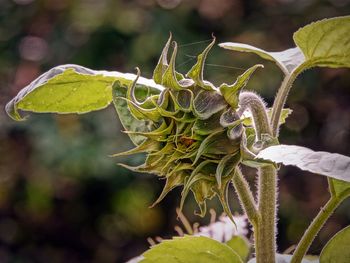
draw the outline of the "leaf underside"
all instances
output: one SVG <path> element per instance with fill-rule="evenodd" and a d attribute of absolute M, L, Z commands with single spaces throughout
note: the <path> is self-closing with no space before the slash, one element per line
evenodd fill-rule
<path fill-rule="evenodd" d="M 261 151 L 257 156 L 258 159 L 262 159 L 284 164 L 296 166 L 300 169 L 323 175 L 343 181 L 350 182 L 350 157 L 338 154 L 325 152 L 316 152 L 310 149 L 304 147 L 292 145 L 275 145 L 267 148 Z"/>
<path fill-rule="evenodd" d="M 270 52 L 247 44 L 231 42 L 224 43 L 220 43 L 219 46 L 223 48 L 235 51 L 254 53 L 264 59 L 275 62 L 279 67 L 286 75 L 291 73 L 296 67 L 300 65 L 304 62 L 305 58 L 301 50 L 297 47 L 289 49 L 279 52 Z"/>

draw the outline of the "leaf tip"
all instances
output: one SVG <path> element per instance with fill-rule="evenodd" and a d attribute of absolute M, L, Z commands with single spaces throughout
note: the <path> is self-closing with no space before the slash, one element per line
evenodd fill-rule
<path fill-rule="evenodd" d="M 16 106 L 16 103 L 13 98 L 11 101 L 6 104 L 5 109 L 6 112 L 9 117 L 16 121 L 24 121 L 28 118 L 25 117 L 22 117 L 19 113 Z"/>

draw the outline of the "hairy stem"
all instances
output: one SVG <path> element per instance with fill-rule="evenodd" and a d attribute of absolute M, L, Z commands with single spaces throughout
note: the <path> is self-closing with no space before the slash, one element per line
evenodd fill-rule
<path fill-rule="evenodd" d="M 256 227 L 258 223 L 259 219 L 259 215 L 258 210 L 248 183 L 241 172 L 239 168 L 237 168 L 234 176 L 232 180 L 234 186 L 240 200 L 242 207 L 244 210 L 249 220 L 253 226 L 254 227 Z"/>
<path fill-rule="evenodd" d="M 261 224 L 258 229 L 259 233 L 258 234 L 259 239 L 255 241 L 257 250 L 256 257 L 258 263 L 275 263 L 276 243 L 276 206 L 277 184 L 277 177 L 276 168 L 272 165 L 264 167 L 260 168 L 259 181 L 259 197 L 258 195 L 259 202 L 258 207 L 261 218 Z"/>
<path fill-rule="evenodd" d="M 260 168 L 258 191 L 259 191 L 258 202 L 258 219 L 254 227 L 255 249 L 257 263 L 275 263 L 276 241 L 276 206 L 277 184 L 277 177 L 276 168 L 272 165 L 268 165 Z M 256 140 L 260 140 L 263 134 L 267 134 L 272 135 L 272 131 L 264 102 L 257 94 L 250 92 L 242 92 L 239 97 L 240 112 L 243 113 L 245 109 L 249 109 L 253 117 L 255 131 L 257 136 Z"/>
<path fill-rule="evenodd" d="M 339 197 L 335 196 L 331 197 L 324 207 L 322 207 L 318 214 L 314 219 L 305 232 L 296 249 L 291 260 L 291 263 L 300 263 L 307 252 L 312 243 L 320 230 L 328 219 L 339 205 L 348 195 L 343 195 Z"/>
<path fill-rule="evenodd" d="M 300 66 L 294 70 L 291 74 L 286 75 L 278 91 L 275 99 L 274 102 L 272 110 L 271 122 L 272 134 L 274 137 L 278 137 L 280 123 L 279 122 L 283 108 L 286 102 L 288 95 L 293 83 L 298 75 L 301 73 L 303 66 Z"/>
<path fill-rule="evenodd" d="M 240 110 L 239 114 L 241 114 L 247 109 L 249 109 L 252 115 L 252 117 L 254 124 L 255 131 L 258 139 L 261 139 L 261 134 L 262 134 L 266 133 L 271 135 L 272 133 L 269 122 L 267 114 L 266 107 L 264 102 L 260 96 L 252 92 L 242 92 L 239 96 L 239 100 Z"/>
<path fill-rule="evenodd" d="M 241 205 L 253 227 L 254 236 L 255 244 L 257 243 L 256 241 L 260 239 L 258 230 L 260 225 L 260 221 L 261 221 L 259 213 L 252 193 L 249 187 L 248 183 L 241 172 L 239 168 L 237 168 L 234 176 L 232 180 L 234 186 L 239 198 Z M 255 246 L 255 252 L 256 254 L 260 254 L 259 247 Z"/>

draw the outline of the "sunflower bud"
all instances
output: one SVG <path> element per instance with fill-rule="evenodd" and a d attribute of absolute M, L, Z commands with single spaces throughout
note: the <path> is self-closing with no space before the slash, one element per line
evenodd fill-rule
<path fill-rule="evenodd" d="M 135 154 L 142 152 L 146 153 L 146 159 L 143 165 L 135 167 L 123 166 L 133 171 L 155 174 L 166 180 L 163 191 L 153 205 L 159 203 L 166 195 L 170 191 L 178 186 L 184 186 L 181 201 L 181 208 L 190 190 L 192 191 L 200 209 L 200 215 L 204 216 L 206 212 L 206 200 L 218 196 L 225 212 L 232 218 L 231 212 L 227 201 L 227 190 L 235 169 L 241 159 L 240 152 L 241 138 L 244 131 L 240 117 L 237 113 L 239 91 L 244 87 L 250 76 L 259 65 L 255 66 L 248 70 L 232 85 L 224 84 L 218 89 L 211 83 L 203 79 L 203 72 L 206 56 L 215 42 L 215 37 L 209 45 L 198 57 L 197 62 L 186 75 L 186 78 L 175 70 L 175 63 L 177 51 L 177 42 L 172 42 L 173 50 L 169 64 L 167 58 L 171 40 L 171 35 L 164 48 L 153 76 L 155 82 L 163 85 L 165 89 L 159 94 L 149 96 L 142 101 L 136 100 L 135 91 L 138 77 L 128 89 L 125 96 L 119 96 L 115 98 L 125 101 L 133 117 L 139 121 L 149 122 L 149 129 L 140 131 L 125 130 L 131 136 L 145 138 L 133 149 L 115 156 Z"/>

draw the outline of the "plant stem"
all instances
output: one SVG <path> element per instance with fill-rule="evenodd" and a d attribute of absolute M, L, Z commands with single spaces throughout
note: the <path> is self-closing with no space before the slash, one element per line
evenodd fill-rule
<path fill-rule="evenodd" d="M 282 111 L 287 99 L 288 95 L 293 83 L 298 75 L 300 74 L 304 67 L 303 65 L 298 66 L 293 72 L 285 76 L 285 77 L 277 93 L 272 109 L 271 122 L 272 134 L 274 137 L 278 137 L 279 127 L 280 123 L 279 123 Z"/>
<path fill-rule="evenodd" d="M 237 168 L 234 176 L 232 180 L 232 181 L 237 193 L 240 200 L 241 205 L 253 227 L 253 229 L 255 244 L 257 243 L 256 241 L 260 239 L 259 234 L 259 228 L 261 219 L 252 193 L 249 187 L 248 183 L 241 172 L 239 168 Z M 255 252 L 256 254 L 260 254 L 259 248 L 255 245 Z"/>
<path fill-rule="evenodd" d="M 265 104 L 262 98 L 258 95 L 252 92 L 245 92 L 240 92 L 239 99 L 240 113 L 242 114 L 247 108 L 250 110 L 254 124 L 254 126 L 257 138 L 260 140 L 262 134 L 269 134 L 271 135 L 272 133 L 269 121 Z"/>
<path fill-rule="evenodd" d="M 255 251 L 257 263 L 275 263 L 276 241 L 275 229 L 276 227 L 276 210 L 277 176 L 276 169 L 272 164 L 264 167 L 259 168 L 260 173 L 259 178 L 259 184 L 258 188 L 259 192 L 258 201 L 259 201 L 258 208 L 258 216 L 253 225 L 254 229 L 255 247 Z M 256 134 L 256 139 L 261 140 L 263 134 L 267 134 L 272 135 L 272 130 L 268 119 L 265 105 L 259 96 L 250 92 L 242 92 L 239 97 L 240 110 L 243 111 L 247 108 L 249 109 L 252 115 L 254 123 L 254 127 Z M 242 202 L 244 206 L 246 205 Z"/>
<path fill-rule="evenodd" d="M 286 101 L 289 92 L 292 85 L 293 80 L 291 79 L 291 75 L 286 75 L 278 91 L 272 108 L 271 123 L 273 136 L 277 137 L 278 136 L 279 126 L 279 122 L 283 107 Z"/>
<path fill-rule="evenodd" d="M 318 214 L 314 219 L 305 232 L 296 249 L 291 260 L 291 263 L 300 263 L 320 230 L 323 226 L 327 220 L 338 206 L 348 195 L 343 195 L 341 196 L 332 196 L 329 200 L 324 207 L 322 207 Z"/>
<path fill-rule="evenodd" d="M 259 183 L 259 197 L 258 195 L 259 202 L 258 207 L 261 218 L 261 224 L 258 229 L 258 240 L 255 241 L 257 250 L 256 253 L 256 258 L 258 263 L 275 263 L 276 241 L 276 206 L 277 184 L 277 177 L 276 168 L 272 165 L 260 168 Z"/>
<path fill-rule="evenodd" d="M 256 225 L 257 226 L 259 219 L 259 215 L 258 210 L 248 183 L 242 174 L 239 168 L 237 168 L 234 176 L 232 180 L 233 184 L 235 188 L 239 198 L 242 206 L 249 220 L 255 229 Z"/>

